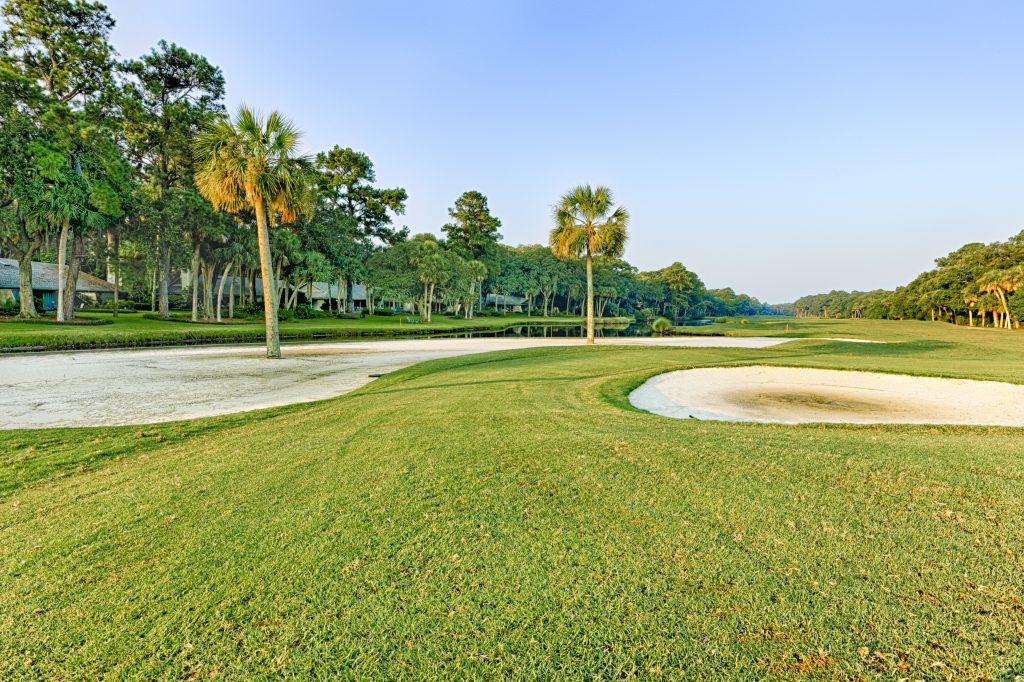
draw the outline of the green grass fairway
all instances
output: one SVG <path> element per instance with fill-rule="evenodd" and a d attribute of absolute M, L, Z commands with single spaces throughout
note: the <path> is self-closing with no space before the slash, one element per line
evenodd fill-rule
<path fill-rule="evenodd" d="M 187 319 L 157 320 L 143 317 L 141 313 L 123 314 L 116 318 L 107 313 L 81 313 L 77 317 L 82 320 L 98 319 L 109 320 L 112 324 L 90 325 L 58 324 L 50 320 L 32 321 L 0 320 L 0 353 L 5 349 L 33 347 L 38 350 L 167 345 L 222 342 L 262 342 L 265 334 L 262 321 L 233 320 L 226 323 L 190 323 Z M 282 340 L 345 338 L 367 336 L 400 336 L 449 332 L 455 330 L 495 330 L 523 324 L 582 324 L 584 318 L 528 316 L 524 314 L 510 314 L 505 316 L 483 317 L 467 320 L 436 315 L 430 323 L 406 323 L 406 315 L 377 316 L 355 319 L 331 318 L 287 321 L 280 324 Z"/>
<path fill-rule="evenodd" d="M 153 427 L 0 432 L 0 679 L 600 679 L 1015 679 L 1024 674 L 1024 429 L 909 426 L 787 426 L 670 420 L 630 409 L 627 392 L 654 373 L 693 366 L 761 363 L 916 373 L 1024 382 L 1024 335 L 922 323 L 844 323 L 821 336 L 870 336 L 892 341 L 883 345 L 804 340 L 764 350 L 585 347 L 534 349 L 439 360 L 402 370 L 341 398 L 273 411 Z"/>

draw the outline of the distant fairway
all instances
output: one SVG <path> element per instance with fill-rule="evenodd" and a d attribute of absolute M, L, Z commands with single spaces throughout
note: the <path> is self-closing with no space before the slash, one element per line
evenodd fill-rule
<path fill-rule="evenodd" d="M 757 335 L 788 334 L 885 340 L 887 344 L 859 344 L 810 339 L 767 349 L 620 348 L 607 339 L 592 347 L 519 350 L 439 360 L 398 371 L 348 395 L 309 405 L 157 426 L 3 432 L 0 452 L 0 679 L 349 677 L 367 679 L 521 678 L 788 679 L 1016 679 L 1024 664 L 1024 429 L 971 427 L 730 424 L 658 417 L 631 409 L 626 395 L 649 376 L 681 368 L 753 364 L 867 370 L 1024 383 L 1024 334 L 919 322 L 788 320 L 733 322 L 699 330 Z"/>

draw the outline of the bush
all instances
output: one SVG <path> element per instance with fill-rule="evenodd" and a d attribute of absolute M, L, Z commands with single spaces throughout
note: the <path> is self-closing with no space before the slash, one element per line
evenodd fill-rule
<path fill-rule="evenodd" d="M 20 311 L 20 304 L 12 299 L 11 299 L 0 305 L 0 315 L 17 315 Z"/>
<path fill-rule="evenodd" d="M 174 310 L 191 310 L 191 299 L 182 294 L 173 294 L 168 296 L 168 301 L 169 309 Z"/>
<path fill-rule="evenodd" d="M 664 317 L 659 317 L 652 322 L 651 327 L 654 334 L 659 335 L 664 335 L 669 333 L 673 330 L 673 325 L 671 321 Z"/>
<path fill-rule="evenodd" d="M 727 323 L 728 321 L 728 317 L 716 317 L 714 320 L 715 323 Z"/>
<path fill-rule="evenodd" d="M 278 321 L 288 321 L 292 320 L 295 316 L 295 311 L 291 309 L 283 308 L 278 310 Z"/>
<path fill-rule="evenodd" d="M 296 306 L 293 311 L 294 317 L 296 319 L 312 319 L 316 316 L 316 312 L 310 304 L 306 303 L 303 303 Z"/>
<path fill-rule="evenodd" d="M 247 318 L 262 316 L 264 311 L 262 304 L 256 304 L 248 301 L 246 304 L 236 306 L 234 310 L 235 316 Z"/>
<path fill-rule="evenodd" d="M 654 311 L 648 308 L 644 308 L 636 311 L 634 317 L 637 322 L 646 323 L 652 322 L 657 317 Z"/>
<path fill-rule="evenodd" d="M 373 315 L 378 316 L 393 316 L 397 313 L 393 310 L 388 308 L 375 308 Z"/>
<path fill-rule="evenodd" d="M 339 313 L 335 313 L 335 316 L 340 319 L 359 319 L 362 317 L 361 313 L 353 312 L 343 312 Z"/>

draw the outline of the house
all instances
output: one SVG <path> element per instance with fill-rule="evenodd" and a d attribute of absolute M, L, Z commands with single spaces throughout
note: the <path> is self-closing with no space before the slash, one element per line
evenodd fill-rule
<path fill-rule="evenodd" d="M 339 290 L 337 285 L 324 282 L 314 282 L 310 285 L 303 285 L 299 287 L 299 302 L 308 303 L 316 310 L 329 310 L 337 305 Z M 225 282 L 223 292 L 225 302 L 233 292 L 237 302 L 240 293 L 244 290 L 246 299 L 251 297 L 251 282 L 243 281 L 237 276 L 229 276 Z M 357 311 L 367 306 L 366 293 L 366 286 L 354 283 L 350 288 L 348 292 L 342 291 L 343 298 L 347 299 L 350 307 Z M 255 277 L 255 297 L 256 301 L 262 301 L 262 281 L 261 277 Z M 220 278 L 214 281 L 214 294 L 219 290 Z M 286 282 L 278 281 L 278 291 L 281 292 Z M 306 299 L 311 292 L 311 300 Z"/>
<path fill-rule="evenodd" d="M 44 310 L 55 310 L 58 285 L 58 264 L 48 263 L 32 262 L 32 283 L 34 296 L 42 298 Z M 112 300 L 115 288 L 113 284 L 84 272 L 79 272 L 76 290 L 76 306 L 104 304 Z M 19 280 L 19 262 L 13 259 L 0 258 L 0 305 L 12 300 L 16 302 L 20 299 Z"/>
<path fill-rule="evenodd" d="M 485 301 L 485 306 L 493 306 L 496 310 L 503 309 L 508 312 L 521 313 L 528 307 L 528 302 L 526 298 L 514 295 L 487 294 Z"/>

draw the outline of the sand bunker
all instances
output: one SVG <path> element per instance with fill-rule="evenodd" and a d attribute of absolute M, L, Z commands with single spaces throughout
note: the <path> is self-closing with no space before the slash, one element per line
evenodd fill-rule
<path fill-rule="evenodd" d="M 201 417 L 328 398 L 345 393 L 368 383 L 375 376 L 426 360 L 482 352 L 540 347 L 581 345 L 581 339 L 511 337 L 380 340 L 292 345 L 284 347 L 284 360 L 267 361 L 260 346 L 252 345 L 0 355 L 0 429 L 131 424 Z M 764 348 L 793 340 L 788 338 L 708 337 L 622 338 L 602 340 L 602 344 L 630 346 Z"/>
<path fill-rule="evenodd" d="M 634 406 L 664 416 L 680 418 L 787 423 L 833 422 L 838 423 L 886 423 L 1024 426 L 1024 386 L 998 382 L 920 377 L 876 373 L 781 367 L 751 366 L 747 367 L 706 368 L 678 371 L 653 377 L 631 393 L 629 399 Z"/>

